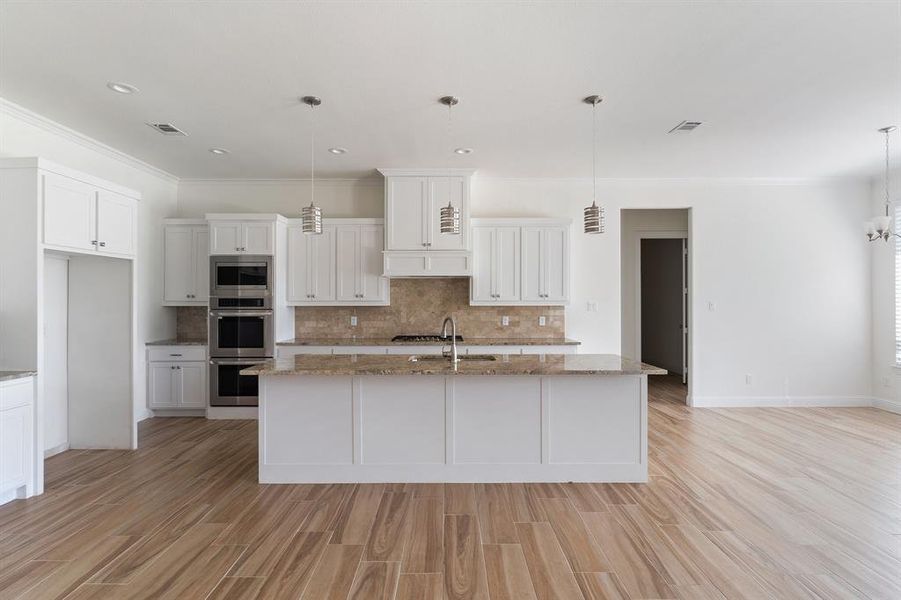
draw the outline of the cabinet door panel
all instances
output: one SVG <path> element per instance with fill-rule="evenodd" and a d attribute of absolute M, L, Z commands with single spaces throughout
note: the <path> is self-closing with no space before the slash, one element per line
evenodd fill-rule
<path fill-rule="evenodd" d="M 95 246 L 90 242 L 96 240 L 96 189 L 84 183 L 56 175 L 46 174 L 43 178 L 43 242 L 47 244 L 82 250 L 95 250 Z"/>
<path fill-rule="evenodd" d="M 317 302 L 334 301 L 336 294 L 335 275 L 336 271 L 335 262 L 335 227 L 323 227 L 322 233 L 307 235 L 309 248 L 308 255 L 311 288 L 312 300 Z"/>
<path fill-rule="evenodd" d="M 337 273 L 336 278 L 336 300 L 350 302 L 357 301 L 358 287 L 360 240 L 360 229 L 356 225 L 346 227 L 337 227 L 336 232 L 336 253 L 335 260 Z"/>
<path fill-rule="evenodd" d="M 240 245 L 243 253 L 265 255 L 272 255 L 274 247 L 274 225 L 270 222 L 251 222 L 242 224 L 242 235 L 243 241 Z"/>
<path fill-rule="evenodd" d="M 488 227 L 474 227 L 473 232 L 473 272 L 471 282 L 471 300 L 475 302 L 494 302 L 495 298 L 493 273 L 494 269 L 494 237 L 495 229 Z"/>
<path fill-rule="evenodd" d="M 28 454 L 31 450 L 31 405 L 26 405 L 0 411 L 0 492 L 4 492 L 27 483 Z"/>
<path fill-rule="evenodd" d="M 112 192 L 100 190 L 97 197 L 97 238 L 100 252 L 131 256 L 135 254 L 136 240 L 136 208 L 134 200 Z"/>
<path fill-rule="evenodd" d="M 169 225 L 164 228 L 164 300 L 168 302 L 181 302 L 190 301 L 194 286 L 194 277 L 192 259 L 194 252 L 194 236 L 192 228 L 188 226 Z"/>
<path fill-rule="evenodd" d="M 308 234 L 304 234 L 300 226 L 293 226 L 288 228 L 287 235 L 288 240 L 287 279 L 287 301 L 293 303 L 310 302 L 312 298 L 308 297 L 311 292 L 308 251 Z"/>
<path fill-rule="evenodd" d="M 546 228 L 543 241 L 546 247 L 543 252 L 545 286 L 544 284 L 545 301 L 552 302 L 565 302 L 568 298 L 568 269 L 567 258 L 568 242 L 566 229 L 561 228 Z"/>
<path fill-rule="evenodd" d="M 389 177 L 387 181 L 386 224 L 388 234 L 387 250 L 423 250 L 427 242 L 428 210 L 428 179 L 423 177 Z"/>
<path fill-rule="evenodd" d="M 209 243 L 209 230 L 205 227 L 195 227 L 192 232 L 193 234 L 193 250 L 192 259 L 194 264 L 193 271 L 193 289 L 191 292 L 193 296 L 192 300 L 205 303 L 209 302 L 210 276 Z"/>
<path fill-rule="evenodd" d="M 148 379 L 149 379 L 149 404 L 151 408 L 176 408 L 178 404 L 175 386 L 175 374 L 174 363 L 162 363 L 150 363 Z"/>
<path fill-rule="evenodd" d="M 466 228 L 461 226 L 461 234 L 441 234 L 440 229 L 440 208 L 447 206 L 449 200 L 452 205 L 461 210 L 461 223 L 464 219 L 464 196 L 465 178 L 456 177 L 429 177 L 428 241 L 430 250 L 465 250 L 467 246 L 466 234 Z"/>
<path fill-rule="evenodd" d="M 521 243 L 522 277 L 521 286 L 523 302 L 540 302 L 544 300 L 542 296 L 544 289 L 543 285 L 542 234 L 542 229 L 538 227 L 523 227 Z"/>
<path fill-rule="evenodd" d="M 495 255 L 494 268 L 494 292 L 498 301 L 505 302 L 515 302 L 520 300 L 520 227 L 500 227 L 495 230 L 494 251 Z"/>
<path fill-rule="evenodd" d="M 176 371 L 178 391 L 178 406 L 186 408 L 205 408 L 207 403 L 206 400 L 206 371 L 205 364 L 201 362 L 195 363 L 185 362 L 176 366 L 180 367 Z"/>
<path fill-rule="evenodd" d="M 234 254 L 239 253 L 239 248 L 242 244 L 242 230 L 241 223 L 237 222 L 217 222 L 210 224 L 210 254 Z"/>
<path fill-rule="evenodd" d="M 365 225 L 360 227 L 359 246 L 359 263 L 360 267 L 359 280 L 359 291 L 362 301 L 375 302 L 385 300 L 387 281 L 382 277 L 383 267 L 384 227 L 380 225 L 369 226 Z"/>

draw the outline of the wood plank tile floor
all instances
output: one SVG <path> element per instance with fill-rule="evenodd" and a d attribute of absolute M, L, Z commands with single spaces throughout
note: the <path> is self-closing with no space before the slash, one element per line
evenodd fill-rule
<path fill-rule="evenodd" d="M 645 484 L 256 485 L 256 423 L 155 418 L 141 423 L 139 451 L 69 451 L 47 460 L 47 494 L 0 507 L 0 599 L 86 599 L 127 598 L 454 600 L 461 599 L 519 600 L 641 598 L 901 598 L 901 416 L 866 408 L 747 409 L 688 409 L 683 405 L 684 387 L 673 378 L 651 378 L 649 421 L 650 482 Z"/>

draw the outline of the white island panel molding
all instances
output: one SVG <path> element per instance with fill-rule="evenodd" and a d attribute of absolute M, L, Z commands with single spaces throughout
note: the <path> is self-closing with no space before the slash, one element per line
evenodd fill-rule
<path fill-rule="evenodd" d="M 259 482 L 264 483 L 422 482 L 642 482 L 647 480 L 647 377 L 645 373 L 581 375 L 475 375 L 445 374 L 372 375 L 271 374 L 260 374 L 260 407 Z"/>

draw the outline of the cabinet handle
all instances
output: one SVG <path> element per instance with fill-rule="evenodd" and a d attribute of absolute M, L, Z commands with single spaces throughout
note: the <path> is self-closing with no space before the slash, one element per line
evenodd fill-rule
<path fill-rule="evenodd" d="M 100 243 L 99 241 L 99 245 L 100 247 L 104 247 L 106 246 L 106 242 L 101 241 Z"/>
<path fill-rule="evenodd" d="M 183 354 L 179 353 L 170 353 L 170 356 L 179 357 L 183 356 Z"/>
<path fill-rule="evenodd" d="M 96 246 L 98 243 L 98 241 L 97 240 L 93 240 L 90 242 L 91 244 Z"/>

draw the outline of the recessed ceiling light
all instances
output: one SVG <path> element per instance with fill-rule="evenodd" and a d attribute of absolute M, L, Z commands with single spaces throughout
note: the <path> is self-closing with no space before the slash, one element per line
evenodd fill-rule
<path fill-rule="evenodd" d="M 125 83 L 111 81 L 107 83 L 107 87 L 111 90 L 118 93 L 123 94 L 132 94 L 137 92 L 140 90 L 138 88 L 132 85 Z"/>
<path fill-rule="evenodd" d="M 328 153 L 329 152 L 335 155 L 342 155 L 347 153 L 348 152 L 346 148 L 340 147 L 333 147 L 328 149 Z"/>
<path fill-rule="evenodd" d="M 471 148 L 460 147 L 462 148 L 457 148 L 453 151 L 458 154 L 463 155 L 471 154 L 474 150 Z"/>
<path fill-rule="evenodd" d="M 214 147 L 209 149 L 209 152 L 215 155 L 226 155 L 230 153 L 228 149 L 216 147 Z"/>

